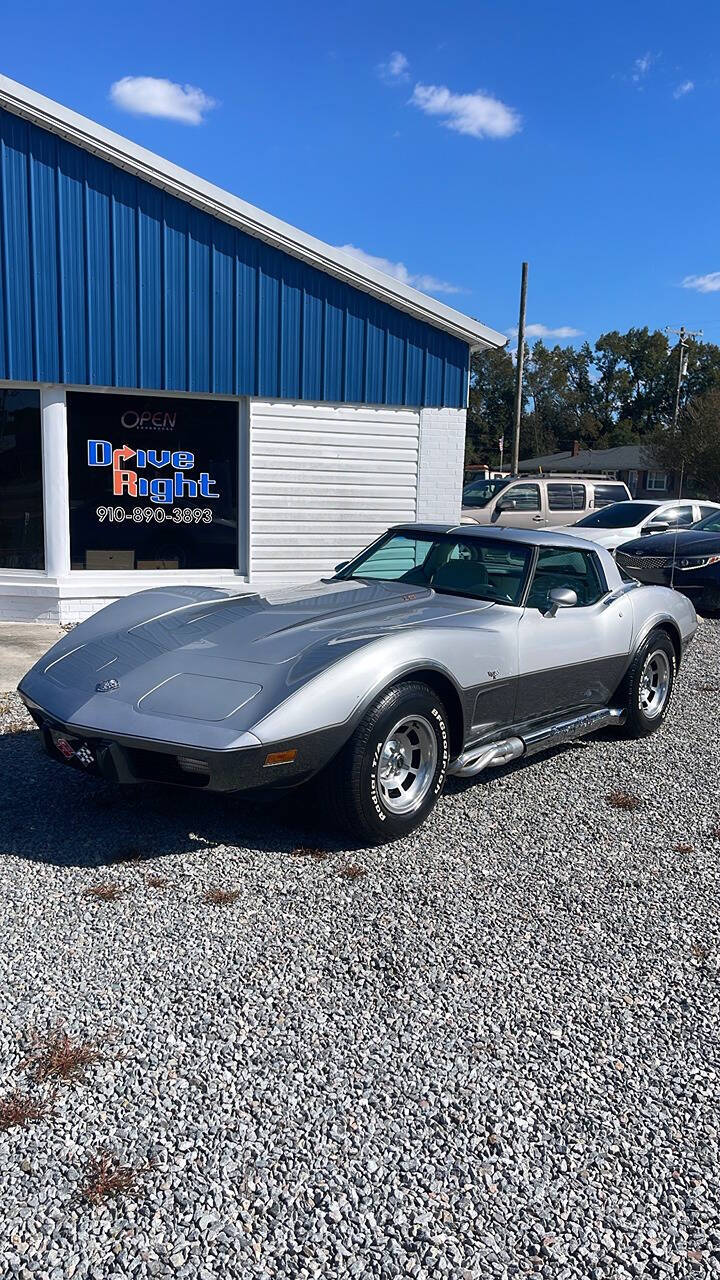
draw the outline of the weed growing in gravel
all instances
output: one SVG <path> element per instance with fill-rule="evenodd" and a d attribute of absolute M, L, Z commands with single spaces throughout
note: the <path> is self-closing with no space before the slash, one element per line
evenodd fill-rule
<path fill-rule="evenodd" d="M 202 898 L 205 903 L 211 905 L 230 905 L 236 902 L 241 896 L 242 891 L 238 889 L 206 888 L 203 893 Z"/>
<path fill-rule="evenodd" d="M 346 863 L 339 870 L 340 875 L 349 880 L 355 880 L 363 877 L 367 874 L 367 870 L 359 864 L 353 863 Z"/>
<path fill-rule="evenodd" d="M 611 807 L 621 810 L 630 812 L 635 811 L 642 807 L 642 800 L 637 796 L 622 789 L 618 788 L 610 792 L 606 797 L 606 803 Z"/>
<path fill-rule="evenodd" d="M 673 845 L 673 851 L 682 854 L 689 854 L 694 852 L 694 845 L 687 843 L 678 842 Z"/>
<path fill-rule="evenodd" d="M 147 887 L 152 888 L 161 889 L 167 887 L 169 883 L 169 878 L 159 875 L 149 875 L 145 877 L 145 883 Z"/>
<path fill-rule="evenodd" d="M 708 961 L 710 954 L 710 949 L 704 944 L 698 941 L 694 941 L 690 948 L 692 956 L 699 966 L 704 966 Z"/>
<path fill-rule="evenodd" d="M 87 1180 L 80 1191 L 83 1198 L 93 1204 L 97 1204 L 110 1197 L 120 1194 L 131 1194 L 135 1191 L 140 1170 L 122 1164 L 107 1151 L 102 1151 L 97 1155 L 89 1160 L 87 1168 Z"/>
<path fill-rule="evenodd" d="M 5 1098 L 0 1100 L 0 1132 L 4 1132 L 13 1127 L 22 1127 L 29 1123 L 39 1120 L 48 1114 L 50 1110 L 49 1104 L 43 1101 L 37 1100 L 19 1091 L 14 1091 Z"/>
<path fill-rule="evenodd" d="M 100 901 L 114 901 L 123 895 L 126 891 L 125 887 L 116 884 L 108 883 L 102 883 L 90 887 L 84 891 L 84 896 L 93 898 Z"/>
<path fill-rule="evenodd" d="M 86 1067 L 95 1062 L 102 1056 L 97 1046 L 85 1041 L 75 1041 L 61 1028 L 55 1027 L 43 1036 L 31 1032 L 31 1050 L 20 1065 L 38 1082 L 54 1079 L 59 1080 L 68 1080 L 82 1075 Z"/>
<path fill-rule="evenodd" d="M 326 859 L 329 855 L 326 851 L 319 848 L 307 846 L 298 846 L 292 850 L 292 856 L 301 857 L 309 857 L 317 861 Z"/>

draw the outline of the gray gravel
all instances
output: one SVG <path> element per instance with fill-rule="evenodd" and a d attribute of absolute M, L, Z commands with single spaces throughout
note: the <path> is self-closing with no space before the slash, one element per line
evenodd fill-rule
<path fill-rule="evenodd" d="M 0 1134 L 0 1214 L 6 1275 L 54 1280 L 99 1277 L 405 1277 L 654 1277 L 720 1275 L 718 1056 L 720 1000 L 720 812 L 717 751 L 720 624 L 705 622 L 687 659 L 668 724 L 640 744 L 600 738 L 470 784 L 452 783 L 428 824 L 415 837 L 379 850 L 344 849 L 292 808 L 172 792 L 116 791 L 45 760 L 16 700 L 0 704 L 0 1075 L 0 1098 L 18 1086 L 47 1099 L 51 1086 L 34 1084 L 21 1066 L 32 1031 L 55 1024 L 102 1045 L 102 1057 L 77 1081 L 56 1085 L 53 1117 Z M 135 1193 L 92 1206 L 79 1195 L 88 1160 L 103 1148 L 139 1171 Z M 617 787 L 644 801 L 635 813 L 610 808 L 604 797 Z M 103 882 L 125 887 L 116 901 L 94 901 L 84 891 Z M 233 905 L 207 904 L 202 892 L 217 887 L 242 891 Z M 323 847 L 325 858 L 292 855 L 298 844 Z M 351 862 L 368 872 L 351 880 L 342 873 Z M 150 887 L 148 876 L 167 877 L 166 887 Z"/>

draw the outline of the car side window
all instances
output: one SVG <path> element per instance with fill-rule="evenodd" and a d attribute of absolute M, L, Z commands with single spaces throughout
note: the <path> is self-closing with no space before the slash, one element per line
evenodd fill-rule
<path fill-rule="evenodd" d="M 651 528 L 656 520 L 660 522 L 665 522 L 671 526 L 680 528 L 689 527 L 694 521 L 694 516 L 692 504 L 680 504 L 675 506 L 667 508 L 651 518 L 648 527 Z"/>
<path fill-rule="evenodd" d="M 547 486 L 548 506 L 550 511 L 584 510 L 586 505 L 585 486 L 581 484 L 557 482 L 553 483 L 549 482 Z"/>
<path fill-rule="evenodd" d="M 539 552 L 534 575 L 527 600 L 527 607 L 542 609 L 547 608 L 549 593 L 553 588 L 564 587 L 575 590 L 578 600 L 578 607 L 586 607 L 595 603 L 607 593 L 607 586 L 596 555 L 587 551 L 554 547 L 542 547 Z"/>
<path fill-rule="evenodd" d="M 718 507 L 705 504 L 700 504 L 699 508 L 700 512 L 700 518 L 704 519 L 705 518 L 712 515 L 718 514 Z"/>
<path fill-rule="evenodd" d="M 501 511 L 509 510 L 522 511 L 540 511 L 540 492 L 539 485 L 533 484 L 519 484 L 513 485 L 500 495 L 496 508 Z"/>
<path fill-rule="evenodd" d="M 610 504 L 615 502 L 628 500 L 628 493 L 624 485 L 620 485 L 609 483 L 596 483 L 594 486 L 594 505 L 596 509 Z"/>

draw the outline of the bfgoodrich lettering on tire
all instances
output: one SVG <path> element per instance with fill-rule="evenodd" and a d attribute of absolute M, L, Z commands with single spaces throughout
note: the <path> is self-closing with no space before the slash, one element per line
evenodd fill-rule
<path fill-rule="evenodd" d="M 674 645 L 665 631 L 658 629 L 652 632 L 636 654 L 623 683 L 623 700 L 626 711 L 626 730 L 631 737 L 643 737 L 653 732 L 662 724 L 670 705 L 677 663 Z"/>
<path fill-rule="evenodd" d="M 444 706 L 433 689 L 419 681 L 408 681 L 397 684 L 381 694 L 368 710 L 347 744 L 325 772 L 321 781 L 324 799 L 332 818 L 350 832 L 369 843 L 380 843 L 400 837 L 417 827 L 432 809 L 443 787 L 449 761 L 449 738 L 447 717 Z"/>

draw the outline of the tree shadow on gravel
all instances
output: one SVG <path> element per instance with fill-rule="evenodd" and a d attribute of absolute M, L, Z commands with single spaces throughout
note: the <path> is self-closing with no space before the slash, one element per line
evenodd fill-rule
<path fill-rule="evenodd" d="M 350 850 L 359 846 L 320 827 L 301 792 L 223 795 L 148 784 L 121 787 L 83 774 L 46 756 L 37 731 L 20 731 L 0 735 L 0 854 L 62 866 L 99 867 L 213 849 L 216 845 L 230 845 L 287 857 L 299 845 L 320 845 L 329 852 Z"/>

